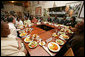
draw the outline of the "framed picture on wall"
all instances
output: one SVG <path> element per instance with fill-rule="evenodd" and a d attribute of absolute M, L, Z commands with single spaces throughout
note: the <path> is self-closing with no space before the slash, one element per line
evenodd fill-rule
<path fill-rule="evenodd" d="M 41 7 L 36 7 L 35 10 L 35 14 L 39 16 L 41 16 Z"/>

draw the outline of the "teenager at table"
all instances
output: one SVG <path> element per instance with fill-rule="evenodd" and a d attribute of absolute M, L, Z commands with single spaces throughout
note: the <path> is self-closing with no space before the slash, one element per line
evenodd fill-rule
<path fill-rule="evenodd" d="M 9 28 L 9 25 L 7 23 L 3 22 L 2 24 L 1 22 L 1 56 L 26 56 L 27 52 L 22 43 L 21 39 L 17 38 L 18 39 L 14 38 L 14 35 L 10 34 L 11 32 Z M 12 37 L 9 37 L 10 36 Z M 22 44 L 22 45 L 21 46 L 21 44 Z"/>

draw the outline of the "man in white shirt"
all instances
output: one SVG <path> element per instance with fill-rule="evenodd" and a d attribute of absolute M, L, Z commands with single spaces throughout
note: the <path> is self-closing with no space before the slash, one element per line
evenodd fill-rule
<path fill-rule="evenodd" d="M 19 18 L 17 18 L 16 25 L 23 25 L 23 21 Z"/>
<path fill-rule="evenodd" d="M 16 21 L 16 26 L 20 25 L 19 24 L 20 19 L 18 17 Z"/>
<path fill-rule="evenodd" d="M 24 24 L 28 24 L 27 25 L 31 24 L 31 20 L 30 22 L 29 18 L 25 17 L 25 19 Z"/>
<path fill-rule="evenodd" d="M 17 30 L 15 26 L 14 25 L 16 22 L 14 18 L 12 17 L 8 17 L 10 18 L 7 18 L 10 31 L 10 34 L 16 36 L 14 38 L 18 38 L 17 37 Z M 11 35 L 12 39 L 13 37 Z"/>
<path fill-rule="evenodd" d="M 11 36 L 10 31 L 8 24 L 4 22 L 2 22 L 1 25 L 1 56 L 26 56 L 27 52 L 25 48 L 24 49 L 24 45 L 22 45 L 22 41 L 19 37 L 18 39 L 14 38 L 14 35 L 12 35 Z M 10 35 L 11 37 L 8 36 Z M 5 32 L 5 33 L 4 34 L 4 32 Z"/>
<path fill-rule="evenodd" d="M 21 20 L 19 21 L 20 25 L 23 25 L 23 21 Z"/>

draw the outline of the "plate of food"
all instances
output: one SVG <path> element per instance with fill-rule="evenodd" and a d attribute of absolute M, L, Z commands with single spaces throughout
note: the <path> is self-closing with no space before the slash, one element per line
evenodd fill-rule
<path fill-rule="evenodd" d="M 53 33 L 52 36 L 54 37 L 59 36 L 55 33 Z"/>
<path fill-rule="evenodd" d="M 61 27 L 65 27 L 65 25 L 60 25 Z"/>
<path fill-rule="evenodd" d="M 27 33 L 21 33 L 20 36 L 23 37 L 27 35 Z"/>
<path fill-rule="evenodd" d="M 33 41 L 28 44 L 29 48 L 34 48 L 38 46 L 36 45 L 38 45 L 36 41 Z"/>
<path fill-rule="evenodd" d="M 51 23 L 48 24 L 51 25 Z"/>
<path fill-rule="evenodd" d="M 69 33 L 74 33 L 69 29 L 67 29 L 66 32 Z"/>
<path fill-rule="evenodd" d="M 66 33 L 64 32 L 60 32 L 62 31 L 58 32 L 58 35 L 62 35 Z"/>
<path fill-rule="evenodd" d="M 37 25 L 40 25 L 41 23 L 42 22 L 37 22 Z"/>
<path fill-rule="evenodd" d="M 54 42 L 50 42 L 48 45 L 49 50 L 53 52 L 58 52 L 60 50 L 60 46 L 56 43 Z"/>
<path fill-rule="evenodd" d="M 45 25 L 47 22 L 44 22 Z"/>
<path fill-rule="evenodd" d="M 32 37 L 33 38 L 37 39 L 39 36 L 37 34 L 33 34 Z"/>
<path fill-rule="evenodd" d="M 41 46 L 44 46 L 46 44 L 44 43 L 46 42 L 43 41 L 39 42 L 40 47 Z"/>
<path fill-rule="evenodd" d="M 30 38 L 26 38 L 23 40 L 27 43 L 31 42 L 32 40 Z"/>
<path fill-rule="evenodd" d="M 63 28 L 59 31 L 64 32 L 65 32 L 65 30 L 67 29 Z"/>
<path fill-rule="evenodd" d="M 69 36 L 64 34 L 62 34 L 62 36 L 61 34 L 59 38 L 63 39 L 64 40 L 70 39 L 69 38 Z"/>
<path fill-rule="evenodd" d="M 32 41 L 30 38 L 30 35 L 29 35 L 23 40 L 27 43 L 28 43 Z"/>
<path fill-rule="evenodd" d="M 60 40 L 61 39 L 56 39 L 56 43 L 60 45 L 64 45 L 64 41 Z"/>

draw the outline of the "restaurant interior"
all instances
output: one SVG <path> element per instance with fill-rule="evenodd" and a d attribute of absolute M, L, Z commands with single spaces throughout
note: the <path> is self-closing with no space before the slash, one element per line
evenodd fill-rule
<path fill-rule="evenodd" d="M 84 56 L 84 1 L 1 1 L 1 56 Z"/>

